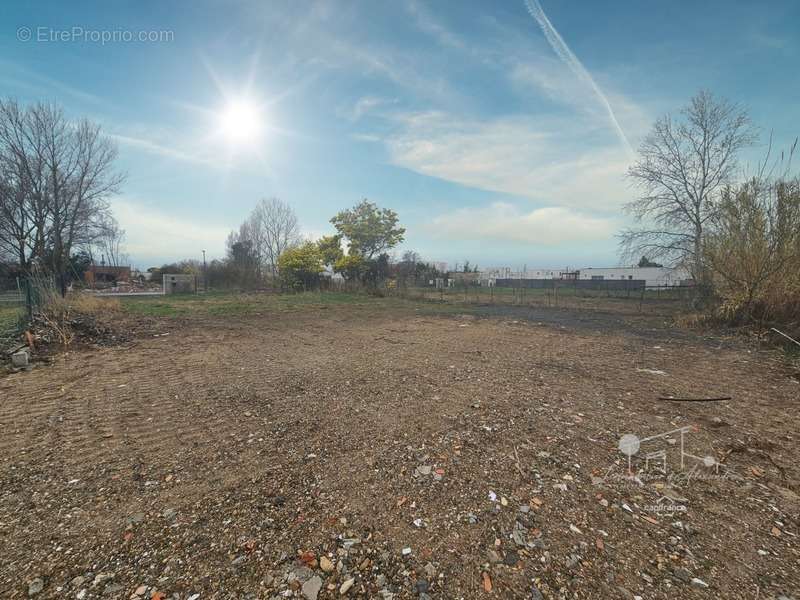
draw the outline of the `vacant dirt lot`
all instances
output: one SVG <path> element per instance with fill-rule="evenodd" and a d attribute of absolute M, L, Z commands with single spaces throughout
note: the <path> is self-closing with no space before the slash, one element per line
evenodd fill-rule
<path fill-rule="evenodd" d="M 0 597 L 135 598 L 410 597 L 455 598 L 775 598 L 800 591 L 800 479 L 798 438 L 800 383 L 776 354 L 664 327 L 660 320 L 578 315 L 562 311 L 511 309 L 494 316 L 439 314 L 419 305 L 375 301 L 374 305 L 314 307 L 288 312 L 253 311 L 239 315 L 159 317 L 123 347 L 77 349 L 37 369 L 0 378 Z M 644 444 L 630 464 L 638 479 L 632 479 L 617 442 L 627 432 L 642 438 L 674 431 Z M 685 426 L 684 453 L 713 459 L 709 468 L 688 457 L 680 470 L 680 428 Z M 662 402 L 658 396 L 733 398 L 715 402 Z M 663 450 L 671 480 L 657 473 Z"/>

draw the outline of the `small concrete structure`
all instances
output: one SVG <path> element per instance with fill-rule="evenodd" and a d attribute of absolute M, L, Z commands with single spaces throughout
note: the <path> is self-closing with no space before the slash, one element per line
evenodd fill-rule
<path fill-rule="evenodd" d="M 24 348 L 15 352 L 11 355 L 12 367 L 17 368 L 24 368 L 28 366 L 30 357 L 30 352 L 28 348 Z"/>
<path fill-rule="evenodd" d="M 170 294 L 191 293 L 197 293 L 197 278 L 195 275 L 187 274 L 163 274 L 163 293 L 166 295 Z"/>

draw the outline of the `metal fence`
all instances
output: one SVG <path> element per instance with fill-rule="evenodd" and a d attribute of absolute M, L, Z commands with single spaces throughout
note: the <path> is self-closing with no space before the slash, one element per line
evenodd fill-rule
<path fill-rule="evenodd" d="M 29 276 L 23 277 L 7 278 L 0 281 L 0 308 L 24 307 L 29 317 L 36 309 L 44 304 L 50 297 L 58 295 L 58 290 L 53 276 L 36 273 Z"/>
<path fill-rule="evenodd" d="M 25 303 L 25 296 L 24 289 L 25 281 L 17 277 L 0 280 L 0 306 L 18 305 Z"/>
<path fill-rule="evenodd" d="M 508 306 L 553 307 L 582 309 L 621 310 L 632 313 L 642 312 L 668 314 L 689 306 L 695 295 L 694 287 L 687 286 L 650 286 L 625 282 L 614 282 L 615 285 L 599 285 L 603 281 L 596 281 L 591 285 L 575 285 L 575 280 L 548 280 L 550 285 L 537 287 L 522 285 L 509 287 L 466 285 L 441 287 L 406 285 L 401 281 L 393 282 L 378 289 L 381 294 L 411 299 L 460 304 Z"/>

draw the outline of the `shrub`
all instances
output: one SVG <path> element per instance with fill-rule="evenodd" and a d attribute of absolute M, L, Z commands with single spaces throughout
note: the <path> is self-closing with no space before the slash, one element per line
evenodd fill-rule
<path fill-rule="evenodd" d="M 723 193 L 719 210 L 705 244 L 708 262 L 713 273 L 715 290 L 719 300 L 716 310 L 718 316 L 728 322 L 739 324 L 755 322 L 768 323 L 796 324 L 800 318 L 800 182 L 796 179 L 768 183 L 754 179 L 736 188 L 728 189 Z"/>

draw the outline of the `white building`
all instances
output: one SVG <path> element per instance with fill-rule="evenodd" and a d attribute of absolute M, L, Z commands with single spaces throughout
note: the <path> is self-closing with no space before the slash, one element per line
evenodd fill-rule
<path fill-rule="evenodd" d="M 690 274 L 686 269 L 680 268 L 658 267 L 628 267 L 606 268 L 580 268 L 578 279 L 599 280 L 644 280 L 646 286 L 671 286 L 686 285 L 691 278 Z"/>
<path fill-rule="evenodd" d="M 562 278 L 562 274 L 569 269 L 550 269 L 544 268 L 528 269 L 526 266 L 524 270 L 515 271 L 508 267 L 491 267 L 481 270 L 481 279 L 558 279 Z"/>

